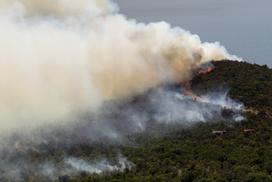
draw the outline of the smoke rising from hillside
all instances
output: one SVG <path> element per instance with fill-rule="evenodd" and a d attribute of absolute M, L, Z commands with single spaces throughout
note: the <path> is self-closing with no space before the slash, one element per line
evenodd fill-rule
<path fill-rule="evenodd" d="M 66 127 L 56 128 L 45 128 L 31 133 L 16 135 L 7 140 L 1 141 L 0 159 L 0 170 L 2 173 L 0 180 L 28 181 L 26 179 L 33 177 L 47 181 L 54 181 L 60 176 L 73 176 L 77 175 L 81 172 L 85 172 L 89 174 L 101 174 L 115 172 L 121 172 L 126 169 L 130 170 L 133 165 L 128 159 L 120 155 L 118 146 L 133 146 L 137 145 L 135 138 L 138 134 L 147 133 L 156 136 L 162 136 L 172 131 L 170 126 L 191 126 L 193 123 L 210 121 L 219 121 L 226 120 L 230 122 L 244 120 L 241 114 L 243 110 L 243 104 L 231 100 L 225 92 L 214 92 L 203 95 L 199 101 L 195 101 L 189 96 L 184 95 L 179 92 L 163 88 L 159 88 L 130 101 L 124 102 L 111 102 L 104 105 L 96 112 L 81 118 L 79 122 L 73 122 Z M 112 164 L 112 157 L 107 158 L 103 152 L 108 153 L 109 151 L 116 155 Z M 224 109 L 228 109 L 232 111 L 227 118 L 221 115 Z M 92 162 L 80 157 L 95 156 L 96 158 Z M 97 152 L 96 147 L 100 148 L 102 144 L 102 152 Z M 85 152 L 85 148 L 89 152 Z"/>
<path fill-rule="evenodd" d="M 63 121 L 72 121 L 82 113 L 96 110 L 106 101 L 127 98 L 136 94 L 142 93 L 151 88 L 166 83 L 178 82 L 190 79 L 193 70 L 201 64 L 213 59 L 234 58 L 218 43 L 201 43 L 199 37 L 179 28 L 172 28 L 165 22 L 145 24 L 130 20 L 118 13 L 118 6 L 109 0 L 81 0 L 77 1 L 65 0 L 0 0 L 0 51 L 0 115 L 1 133 L 8 133 L 19 128 L 33 128 L 47 124 L 59 124 Z"/>
<path fill-rule="evenodd" d="M 199 37 L 178 27 L 172 28 L 168 23 L 164 22 L 145 24 L 127 18 L 123 15 L 118 13 L 118 7 L 113 1 L 103 0 L 0 0 L 0 134 L 0 170 L 2 174 L 0 180 L 7 180 L 24 181 L 28 175 L 45 176 L 55 178 L 61 174 L 75 175 L 79 171 L 92 172 L 97 171 L 101 173 L 114 170 L 123 170 L 132 166 L 124 157 L 118 158 L 117 165 L 109 163 L 106 159 L 95 163 L 90 163 L 78 158 L 65 157 L 65 153 L 75 146 L 89 146 L 96 142 L 103 143 L 126 144 L 127 136 L 146 131 L 160 124 L 170 124 L 174 123 L 183 124 L 207 121 L 216 118 L 222 119 L 221 112 L 226 107 L 236 111 L 238 116 L 243 106 L 228 98 L 226 94 L 221 92 L 214 97 L 214 93 L 206 95 L 198 102 L 179 92 L 172 91 L 161 87 L 165 85 L 178 83 L 190 80 L 193 75 L 193 71 L 203 64 L 211 60 L 234 59 L 239 59 L 229 54 L 224 47 L 217 42 L 213 43 L 202 43 Z M 57 158 L 52 159 L 48 152 L 63 151 Z M 31 154 L 45 157 L 33 162 Z M 71 165 L 67 171 L 65 165 Z"/>
<path fill-rule="evenodd" d="M 66 159 L 65 162 L 72 167 L 79 171 L 87 172 L 92 174 L 97 173 L 95 174 L 99 174 L 107 172 L 115 172 L 119 171 L 122 172 L 126 169 L 131 169 L 133 165 L 132 163 L 125 158 L 120 156 L 119 155 L 118 159 L 117 164 L 114 165 L 109 162 L 110 161 L 103 159 L 105 160 L 96 161 L 92 163 L 85 161 L 84 160 L 72 157 Z"/>
<path fill-rule="evenodd" d="M 120 154 L 115 157 L 109 158 L 104 158 L 92 160 L 82 159 L 75 157 L 67 157 L 61 158 L 61 160 L 57 162 L 49 159 L 47 160 L 37 162 L 19 158 L 19 160 L 11 162 L 4 159 L 0 161 L 1 170 L 0 181 L 30 181 L 27 179 L 35 179 L 39 181 L 58 181 L 59 177 L 65 178 L 65 177 L 69 179 L 71 176 L 75 176 L 79 174 L 84 172 L 90 174 L 108 174 L 118 172 L 122 172 L 126 170 L 131 170 L 135 165 Z M 5 168 L 1 169 L 3 165 Z"/>

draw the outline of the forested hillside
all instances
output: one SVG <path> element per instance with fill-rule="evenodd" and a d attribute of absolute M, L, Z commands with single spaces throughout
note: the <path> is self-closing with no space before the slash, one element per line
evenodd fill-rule
<path fill-rule="evenodd" d="M 226 109 L 221 112 L 224 117 L 203 122 L 197 122 L 189 125 L 174 123 L 170 124 L 149 121 L 145 132 L 128 134 L 124 141 L 106 141 L 88 142 L 77 130 L 64 134 L 60 132 L 48 137 L 48 142 L 35 146 L 31 144 L 16 144 L 17 148 L 13 155 L 8 151 L 3 153 L 1 164 L 5 165 L 6 160 L 15 166 L 5 166 L 5 175 L 0 176 L 0 180 L 12 179 L 10 175 L 17 169 L 21 170 L 20 180 L 32 182 L 47 182 L 53 180 L 63 182 L 151 182 L 205 182 L 222 181 L 252 182 L 257 181 L 261 182 L 272 181 L 272 70 L 265 66 L 254 65 L 247 63 L 231 61 L 213 62 L 215 69 L 209 74 L 195 77 L 191 82 L 193 91 L 199 95 L 216 90 L 229 90 L 230 97 L 235 100 L 244 103 L 245 108 L 242 114 L 245 119 L 239 122 L 229 119 L 223 119 L 233 114 L 231 110 Z M 98 174 L 87 172 L 93 166 L 85 161 L 96 161 L 95 165 L 101 168 L 107 167 L 108 171 Z M 129 101 L 123 108 L 133 105 L 145 105 L 146 94 Z M 118 165 L 125 170 L 111 170 L 115 168 L 103 159 L 108 159 L 114 164 L 118 160 L 124 160 Z M 76 171 L 64 169 L 67 165 L 67 156 L 74 156 L 68 159 L 68 164 L 78 165 Z M 82 136 L 82 142 L 76 142 L 79 144 L 67 145 L 69 141 Z M 77 158 L 81 159 L 75 162 L 69 161 Z M 118 118 L 118 111 L 114 116 Z M 67 142 L 58 143 L 57 140 Z M 125 169 L 122 164 L 128 165 Z M 24 149 L 25 145 L 30 147 Z M 57 138 L 53 140 L 49 137 Z M 55 164 L 53 168 L 51 163 Z"/>
<path fill-rule="evenodd" d="M 243 181 L 247 182 L 256 181 L 272 181 L 272 70 L 265 66 L 254 65 L 242 62 L 227 61 L 215 62 L 215 70 L 208 75 L 195 78 L 192 82 L 194 90 L 199 93 L 215 89 L 226 88 L 230 90 L 231 97 L 244 103 L 246 107 L 245 120 L 241 122 L 214 121 L 206 123 L 199 123 L 190 127 L 172 126 L 165 135 L 158 137 L 148 134 L 143 134 L 136 136 L 137 146 L 122 146 L 121 151 L 134 165 L 132 169 L 121 173 L 98 175 L 89 175 L 84 173 L 70 180 L 75 181 L 93 182 L 96 181 L 140 181 L 144 182 L 151 181 L 157 182 L 174 181 L 182 181 L 186 182 L 195 181 Z M 112 147 L 106 147 L 101 151 L 111 153 Z M 213 131 L 225 131 L 221 134 L 213 133 Z"/>

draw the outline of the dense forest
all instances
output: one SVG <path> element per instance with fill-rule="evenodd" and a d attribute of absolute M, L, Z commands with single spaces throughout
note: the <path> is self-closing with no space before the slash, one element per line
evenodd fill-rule
<path fill-rule="evenodd" d="M 207 75 L 195 78 L 192 82 L 194 91 L 199 92 L 221 88 L 229 88 L 231 97 L 244 103 L 247 108 L 247 112 L 245 114 L 247 119 L 241 122 L 214 121 L 206 123 L 198 123 L 190 127 L 182 127 L 176 126 L 169 129 L 169 132 L 159 137 L 148 134 L 143 134 L 136 136 L 138 145 L 133 147 L 129 146 L 122 146 L 121 151 L 134 164 L 133 168 L 122 173 L 118 173 L 99 175 L 89 175 L 84 173 L 70 180 L 76 182 L 90 182 L 105 181 L 109 182 L 126 181 L 144 182 L 151 181 L 155 182 L 176 181 L 188 182 L 193 181 L 242 181 L 247 182 L 260 181 L 258 182 L 272 181 L 272 70 L 266 66 L 262 66 L 242 62 L 228 61 L 214 62 L 215 70 L 211 73 Z M 211 132 L 216 130 L 225 132 L 221 135 L 216 135 Z M 112 150 L 111 146 L 102 151 Z"/>
<path fill-rule="evenodd" d="M 187 126 L 176 124 L 169 125 L 161 124 L 154 125 L 145 132 L 137 134 L 128 135 L 126 143 L 97 142 L 90 145 L 86 145 L 82 144 L 73 146 L 65 151 L 65 155 L 73 155 L 87 160 L 95 159 L 97 156 L 102 157 L 112 158 L 116 155 L 123 154 L 132 165 L 130 169 L 126 169 L 122 171 L 106 172 L 99 174 L 82 172 L 69 176 L 60 173 L 55 181 L 64 182 L 151 182 L 203 182 L 222 181 L 252 182 L 257 181 L 261 182 L 272 181 L 272 70 L 266 66 L 226 60 L 227 61 L 214 62 L 215 70 L 209 74 L 195 77 L 192 81 L 192 88 L 194 92 L 199 94 L 220 89 L 228 89 L 231 98 L 244 103 L 246 109 L 243 114 L 246 119 L 239 122 L 220 119 L 207 122 L 200 122 Z M 28 157 L 30 161 L 37 161 L 46 159 L 50 160 L 61 161 L 61 157 L 64 153 L 63 149 L 54 148 L 43 153 L 32 152 L 25 154 L 20 154 Z M 48 179 L 43 179 L 33 175 L 25 175 L 23 180 L 31 182 L 38 181 L 48 181 Z M 132 103 L 142 98 L 135 98 Z M 226 111 L 225 115 L 231 114 Z"/>

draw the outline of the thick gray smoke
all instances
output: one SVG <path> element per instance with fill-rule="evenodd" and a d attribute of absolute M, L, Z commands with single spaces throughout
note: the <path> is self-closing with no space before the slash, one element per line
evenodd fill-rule
<path fill-rule="evenodd" d="M 226 120 L 238 121 L 243 119 L 242 114 L 244 108 L 243 104 L 230 99 L 226 91 L 211 92 L 201 96 L 197 101 L 177 90 L 166 88 L 158 88 L 143 95 L 130 100 L 124 101 L 109 102 L 104 104 L 98 111 L 88 113 L 79 117 L 77 121 L 61 127 L 54 128 L 53 126 L 44 127 L 43 129 L 39 129 L 29 133 L 19 132 L 6 142 L 6 138 L 1 145 L 7 148 L 25 153 L 28 151 L 38 151 L 42 148 L 46 151 L 48 147 L 57 149 L 58 147 L 69 148 L 79 144 L 88 144 L 100 142 L 126 143 L 127 136 L 148 131 L 154 126 L 161 124 L 166 126 L 171 124 L 190 125 L 199 122 L 206 122 L 212 120 Z M 226 118 L 221 114 L 225 111 L 231 111 L 230 116 Z"/>
<path fill-rule="evenodd" d="M 239 121 L 244 119 L 242 115 L 243 108 L 243 104 L 234 101 L 228 97 L 227 92 L 214 92 L 204 95 L 197 101 L 183 94 L 178 90 L 166 88 L 158 88 L 148 93 L 128 101 L 119 101 L 106 103 L 98 111 L 80 117 L 80 121 L 71 123 L 67 126 L 56 128 L 49 127 L 43 130 L 41 129 L 27 134 L 23 133 L 4 140 L 1 145 L 0 158 L 0 172 L 1 170 L 0 181 L 3 180 L 13 179 L 17 181 L 27 181 L 29 176 L 33 176 L 39 179 L 55 180 L 60 176 L 74 176 L 81 172 L 85 172 L 91 174 L 101 174 L 115 172 L 121 172 L 126 169 L 130 169 L 134 165 L 119 153 L 114 161 L 98 156 L 101 159 L 91 160 L 82 159 L 80 154 L 73 157 L 75 152 L 80 151 L 82 147 L 92 147 L 96 148 L 97 143 L 106 147 L 103 151 L 110 151 L 115 153 L 115 149 L 110 146 L 117 146 L 134 144 L 134 140 L 130 141 L 128 136 L 145 132 L 154 133 L 154 134 L 163 133 L 169 126 L 178 124 L 182 126 L 187 126 L 199 122 L 228 120 L 229 121 Z M 230 110 L 231 112 L 227 118 L 221 114 L 225 110 Z M 47 157 L 49 151 L 52 155 L 52 151 L 56 153 L 53 159 Z M 34 160 L 30 156 L 41 156 Z M 72 155 L 65 156 L 65 153 L 71 153 Z M 107 149 L 107 145 L 110 145 L 109 149 Z M 92 155 L 92 149 L 90 155 Z"/>
<path fill-rule="evenodd" d="M 113 2 L 106 0 L 81 0 L 77 1 L 67 0 L 0 0 L 0 47 L 1 51 L 0 58 L 0 112 L 1 135 L 20 128 L 33 128 L 49 124 L 61 124 L 61 122 L 74 120 L 77 116 L 85 112 L 98 109 L 106 101 L 127 98 L 136 94 L 142 93 L 149 89 L 164 83 L 178 82 L 190 79 L 192 71 L 201 64 L 211 60 L 219 60 L 225 58 L 234 58 L 218 43 L 201 43 L 199 37 L 179 28 L 172 28 L 165 22 L 145 24 L 130 20 L 117 12 L 118 8 Z"/>
<path fill-rule="evenodd" d="M 179 92 L 163 88 L 153 89 L 163 85 L 179 83 L 192 79 L 193 71 L 203 64 L 212 60 L 231 59 L 239 59 L 227 52 L 225 48 L 218 43 L 202 43 L 199 37 L 178 27 L 172 28 L 168 23 L 164 22 L 145 24 L 129 19 L 118 13 L 118 7 L 114 2 L 107 0 L 0 0 L 0 140 L 1 144 L 0 151 L 0 180 L 24 180 L 29 171 L 45 176 L 55 175 L 56 171 L 63 172 L 63 166 L 59 167 L 56 162 L 39 162 L 33 164 L 27 154 L 43 155 L 50 150 L 61 149 L 65 151 L 70 150 L 73 146 L 83 144 L 88 145 L 95 142 L 103 141 L 121 143 L 125 142 L 127 136 L 146 131 L 154 125 L 163 123 L 167 125 L 172 123 L 189 124 L 201 121 L 203 122 L 216 118 L 222 119 L 221 112 L 226 108 L 236 112 L 232 119 L 237 120 L 243 119 L 239 114 L 243 106 L 233 101 L 224 93 L 211 93 L 204 96 L 197 102 Z M 99 161 L 95 163 L 90 163 L 78 158 L 66 158 L 66 165 L 70 165 L 69 174 L 75 171 L 95 172 L 100 173 L 105 171 L 122 170 L 129 167 L 130 163 L 121 157 L 118 164 L 111 164 L 106 161 Z"/>

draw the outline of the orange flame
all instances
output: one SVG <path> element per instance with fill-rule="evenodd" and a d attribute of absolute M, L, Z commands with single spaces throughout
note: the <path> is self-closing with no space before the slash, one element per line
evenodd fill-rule
<path fill-rule="evenodd" d="M 214 68 L 210 66 L 206 68 L 202 68 L 202 66 L 197 72 L 198 75 L 205 75 L 211 73 L 214 69 Z"/>
<path fill-rule="evenodd" d="M 191 81 L 192 80 L 181 83 L 181 86 L 185 89 L 185 93 L 184 94 L 191 97 L 192 99 L 196 101 L 200 99 L 200 96 L 199 96 L 193 92 L 192 88 L 191 87 Z M 204 67 L 200 67 L 196 72 L 196 76 L 200 76 L 209 74 L 210 73 L 214 70 L 214 67 L 210 66 L 206 67 L 202 66 Z"/>

